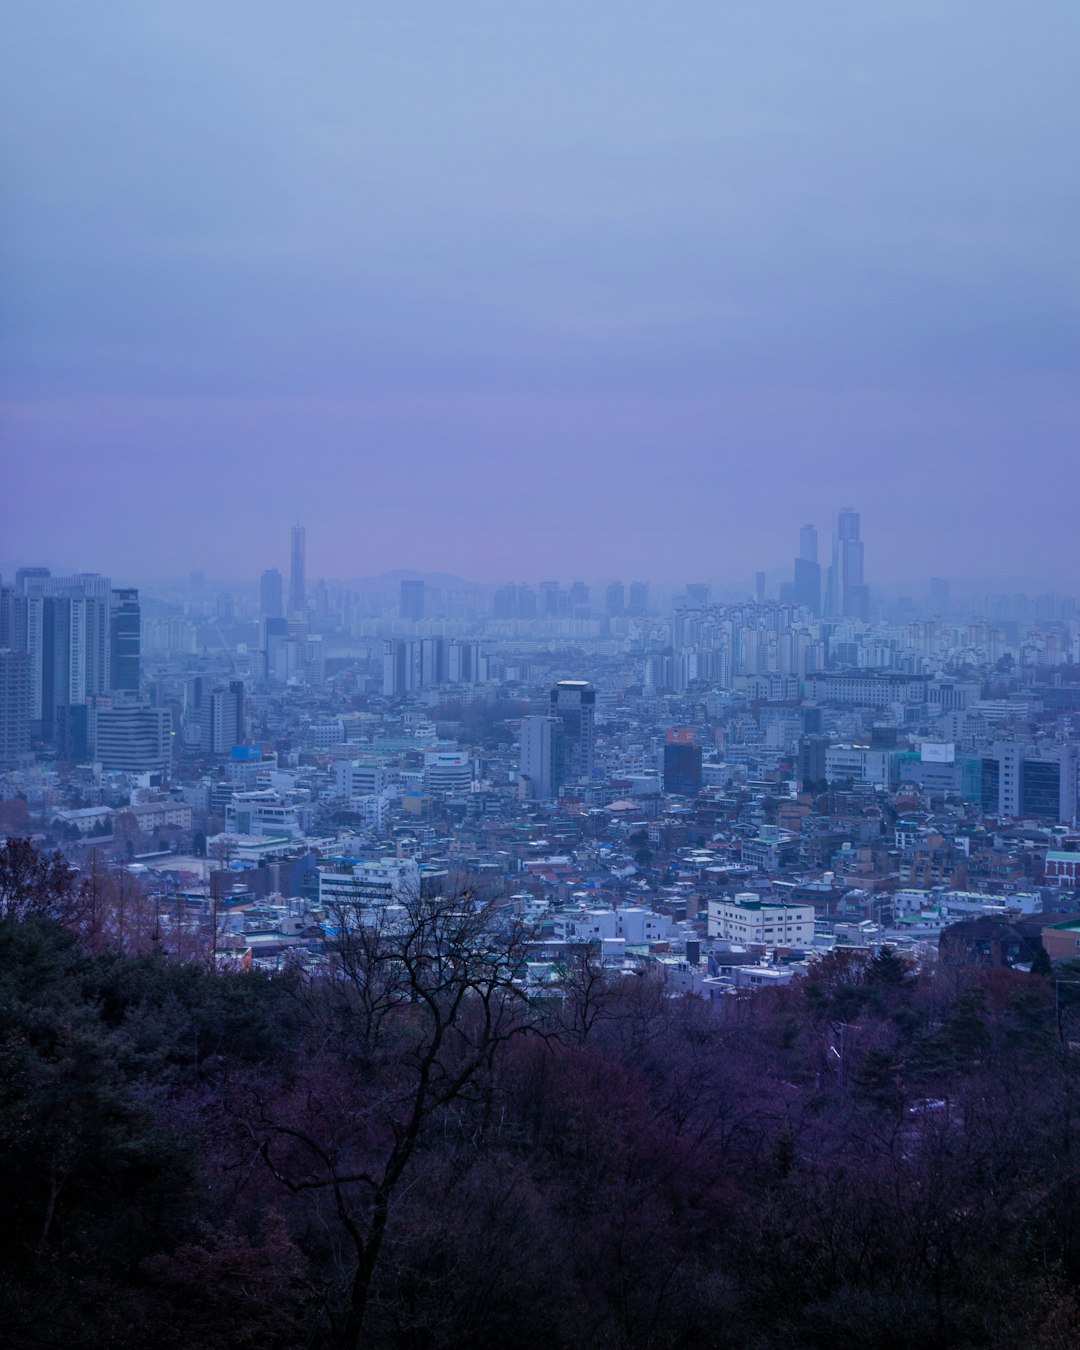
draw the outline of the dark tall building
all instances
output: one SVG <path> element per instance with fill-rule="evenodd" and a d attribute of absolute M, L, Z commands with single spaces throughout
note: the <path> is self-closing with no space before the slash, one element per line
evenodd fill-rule
<path fill-rule="evenodd" d="M 594 762 L 594 728 L 596 695 L 594 687 L 586 681 L 564 680 L 554 684 L 550 694 L 550 715 L 558 717 L 563 725 L 566 762 L 566 781 L 575 782 L 591 779 Z"/>
<path fill-rule="evenodd" d="M 289 617 L 302 615 L 307 609 L 305 569 L 306 535 L 305 527 L 296 524 L 292 527 L 291 538 L 290 583 L 289 594 Z"/>
<path fill-rule="evenodd" d="M 819 617 L 821 612 L 821 565 L 815 561 L 798 558 L 795 562 L 794 584 L 791 597 L 795 603 L 804 607 L 815 617 Z"/>
<path fill-rule="evenodd" d="M 400 618 L 418 622 L 424 618 L 425 606 L 425 582 L 420 579 L 403 579 L 400 584 Z"/>
<path fill-rule="evenodd" d="M 613 581 L 606 589 L 606 613 L 611 616 L 621 616 L 625 609 L 625 596 L 622 581 Z"/>
<path fill-rule="evenodd" d="M 631 616 L 644 616 L 648 611 L 648 587 L 646 583 L 635 581 L 630 584 L 628 596 L 627 614 Z"/>
<path fill-rule="evenodd" d="M 112 589 L 110 603 L 110 686 L 112 690 L 138 693 L 140 686 L 141 616 L 137 589 Z"/>
<path fill-rule="evenodd" d="M 864 563 L 863 544 L 860 537 L 860 513 L 846 506 L 838 514 L 833 539 L 832 560 L 828 574 L 825 609 L 826 618 L 850 618 L 866 621 L 869 617 L 869 593 L 864 581 Z"/>
<path fill-rule="evenodd" d="M 284 617 L 284 580 L 278 568 L 271 568 L 263 573 L 260 580 L 260 618 L 265 619 L 276 619 Z"/>
<path fill-rule="evenodd" d="M 798 746 L 796 776 L 800 789 L 806 790 L 812 785 L 816 787 L 827 780 L 826 755 L 830 742 L 828 736 L 818 735 L 804 735 L 799 739 Z"/>
<path fill-rule="evenodd" d="M 821 568 L 818 559 L 818 541 L 816 528 L 812 525 L 805 525 L 800 528 L 799 553 L 794 566 L 794 582 L 789 593 L 785 587 L 783 597 L 805 608 L 815 617 L 821 617 Z"/>
<path fill-rule="evenodd" d="M 696 796 L 700 791 L 702 784 L 702 751 L 691 730 L 673 728 L 668 731 L 664 749 L 663 778 L 664 792 L 685 796 Z"/>
<path fill-rule="evenodd" d="M 199 685 L 198 702 L 200 733 L 200 747 L 203 752 L 218 755 L 228 754 L 234 745 L 243 743 L 246 739 L 245 688 L 242 681 L 232 681 L 226 686 L 208 688 L 209 681 L 201 679 L 194 682 Z"/>

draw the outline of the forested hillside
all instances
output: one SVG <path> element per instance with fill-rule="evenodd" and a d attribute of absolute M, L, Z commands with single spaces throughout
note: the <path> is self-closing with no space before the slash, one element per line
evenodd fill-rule
<path fill-rule="evenodd" d="M 503 1347 L 902 1346 L 1074 1346 L 1080 1333 L 1080 1112 L 1080 990 L 1069 967 L 1039 975 L 950 967 L 915 977 L 888 951 L 867 964 L 830 957 L 808 981 L 715 1006 L 670 996 L 650 977 L 607 978 L 582 959 L 551 998 L 526 1001 L 515 978 L 523 934 L 492 931 L 489 913 L 459 896 L 415 904 L 405 927 L 358 931 L 343 946 L 337 978 L 221 973 L 204 963 L 88 941 L 77 886 L 9 843 L 0 860 L 0 1134 L 4 1199 L 1 1323 L 4 1343 L 19 1346 Z"/>

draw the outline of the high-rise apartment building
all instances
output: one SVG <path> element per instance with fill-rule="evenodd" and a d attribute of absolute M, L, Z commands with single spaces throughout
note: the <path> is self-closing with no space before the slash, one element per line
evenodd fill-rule
<path fill-rule="evenodd" d="M 260 579 L 260 618 L 265 619 L 278 619 L 284 617 L 284 581 L 279 568 L 270 568 L 263 573 Z"/>
<path fill-rule="evenodd" d="M 28 653 L 0 647 L 0 763 L 9 763 L 28 752 L 31 744 L 31 665 Z"/>
<path fill-rule="evenodd" d="M 566 782 L 586 781 L 592 777 L 594 762 L 594 734 L 596 695 L 595 689 L 588 681 L 564 680 L 555 684 L 550 691 L 550 714 L 561 719 L 565 741 Z"/>
<path fill-rule="evenodd" d="M 291 532 L 290 576 L 289 599 L 289 617 L 304 615 L 307 608 L 305 570 L 306 533 L 304 525 L 294 525 Z"/>

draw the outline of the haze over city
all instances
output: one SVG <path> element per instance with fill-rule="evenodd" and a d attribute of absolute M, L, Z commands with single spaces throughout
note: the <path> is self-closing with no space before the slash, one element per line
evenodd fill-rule
<path fill-rule="evenodd" d="M 1080 0 L 342 0 L 8 0 L 0 79 L 0 445 L 0 1340 L 12 1349 L 307 1350 L 1072 1350 L 1080 1335 Z"/>
<path fill-rule="evenodd" d="M 0 573 L 37 563 L 134 579 L 188 575 L 252 580 L 276 562 L 292 522 L 309 525 L 309 575 L 348 578 L 404 567 L 491 583 L 512 578 L 642 576 L 661 586 L 701 576 L 721 583 L 787 567 L 797 526 L 811 519 L 827 534 L 839 505 L 860 508 L 874 583 L 907 585 L 939 573 L 971 587 L 1074 589 L 1078 362 L 1077 11 L 1075 4 L 639 4 L 290 5 L 115 5 L 13 4 L 2 86 L 5 295 L 3 436 L 8 467 L 0 514 Z"/>

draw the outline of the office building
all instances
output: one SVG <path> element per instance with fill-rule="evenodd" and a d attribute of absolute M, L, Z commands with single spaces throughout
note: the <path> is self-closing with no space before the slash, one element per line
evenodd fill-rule
<path fill-rule="evenodd" d="M 1077 754 L 1075 746 L 1068 745 L 1055 751 L 1039 752 L 1021 741 L 994 742 L 991 753 L 981 758 L 980 806 L 985 813 L 1003 818 L 1023 818 L 1070 824 L 1076 815 L 1076 772 Z"/>
<path fill-rule="evenodd" d="M 260 582 L 260 618 L 265 619 L 278 619 L 284 617 L 284 581 L 279 568 L 270 568 L 261 575 Z"/>
<path fill-rule="evenodd" d="M 566 776 L 565 734 L 564 723 L 558 716 L 527 716 L 522 719 L 520 735 L 520 772 L 519 785 L 520 795 L 528 800 L 541 801 L 552 800 L 557 796 Z"/>
<path fill-rule="evenodd" d="M 429 794 L 439 794 L 447 796 L 460 796 L 471 792 L 473 780 L 473 761 L 469 754 L 459 751 L 432 751 L 424 753 L 424 791 Z"/>
<path fill-rule="evenodd" d="M 45 569 L 21 569 L 17 576 L 14 622 L 31 663 L 31 716 L 43 740 L 51 744 L 55 740 L 58 708 L 83 703 L 87 697 L 107 693 L 111 687 L 112 624 L 112 588 L 108 578 L 86 573 L 71 577 L 51 577 Z M 124 653 L 131 655 L 130 630 L 125 628 Z"/>
<path fill-rule="evenodd" d="M 305 569 L 306 531 L 304 526 L 294 525 L 291 532 L 290 582 L 289 593 L 289 617 L 299 617 L 307 613 Z"/>
<path fill-rule="evenodd" d="M 555 684 L 550 691 L 550 714 L 562 720 L 565 743 L 566 781 L 575 783 L 591 779 L 594 765 L 594 732 L 596 695 L 594 687 L 588 681 L 564 680 Z"/>
<path fill-rule="evenodd" d="M 111 590 L 110 611 L 110 668 L 109 689 L 137 695 L 140 687 L 141 615 L 137 589 L 129 588 Z"/>
<path fill-rule="evenodd" d="M 781 588 L 781 602 L 802 606 L 814 617 L 820 617 L 822 605 L 821 586 L 821 569 L 818 559 L 817 529 L 811 525 L 803 525 L 800 530 L 799 554 L 794 563 L 794 582 Z"/>
<path fill-rule="evenodd" d="M 421 893 L 421 872 L 416 860 L 408 858 L 385 858 L 374 860 L 340 857 L 324 859 L 318 863 L 319 904 L 339 915 L 344 907 L 358 912 L 392 905 L 413 902 Z"/>
<path fill-rule="evenodd" d="M 702 750 L 692 730 L 680 728 L 668 728 L 663 754 L 663 784 L 665 793 L 694 797 L 698 794 L 702 785 Z"/>
<path fill-rule="evenodd" d="M 864 556 L 861 538 L 859 513 L 850 507 L 844 507 L 838 514 L 833 537 L 832 560 L 827 577 L 825 612 L 827 618 L 849 618 L 865 621 L 869 620 L 869 592 L 864 580 Z"/>
<path fill-rule="evenodd" d="M 87 757 L 107 770 L 135 773 L 170 770 L 172 749 L 172 719 L 169 710 L 153 707 L 136 699 L 103 696 L 87 700 L 86 721 Z"/>

